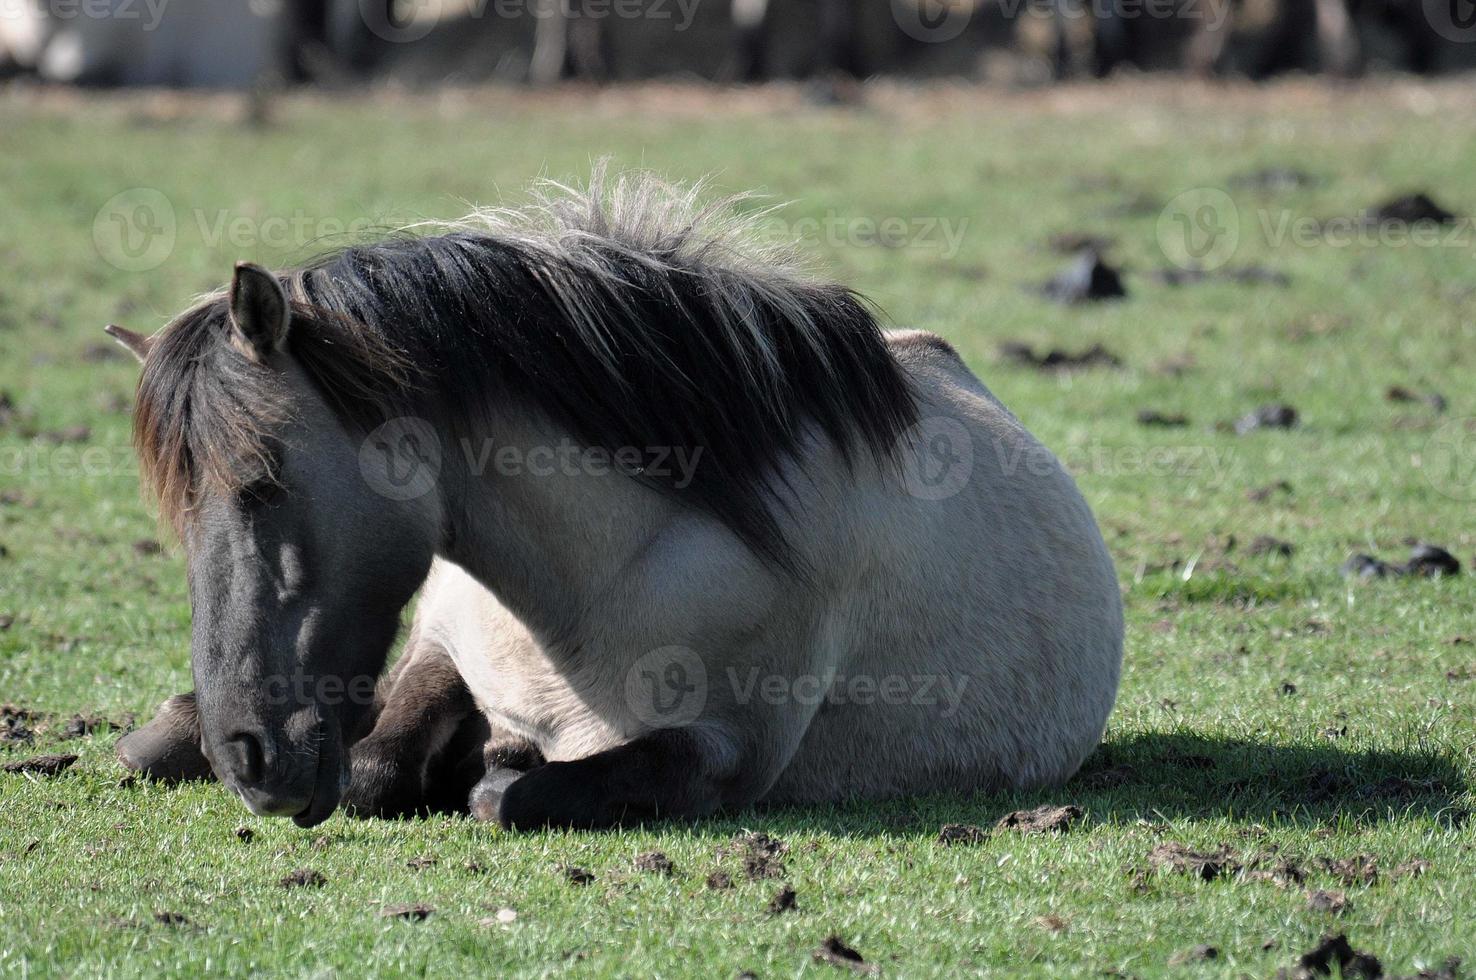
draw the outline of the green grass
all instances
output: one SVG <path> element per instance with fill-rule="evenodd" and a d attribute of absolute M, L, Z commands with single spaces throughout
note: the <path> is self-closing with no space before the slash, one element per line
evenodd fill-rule
<path fill-rule="evenodd" d="M 80 753 L 76 766 L 52 780 L 0 773 L 0 972 L 19 976 L 184 973 L 692 976 L 832 974 L 809 953 L 836 933 L 891 975 L 1271 975 L 1332 930 L 1402 974 L 1476 952 L 1476 855 L 1470 823 L 1476 735 L 1476 579 L 1345 583 L 1336 568 L 1355 549 L 1402 559 L 1408 537 L 1440 542 L 1471 564 L 1474 443 L 1440 426 L 1476 415 L 1476 248 L 1469 225 L 1456 243 L 1428 247 L 1267 241 L 1277 215 L 1346 216 L 1395 193 L 1424 188 L 1453 210 L 1476 214 L 1476 106 L 1463 83 L 1335 93 L 1301 83 L 1212 96 L 1167 82 L 1072 93 L 888 92 L 859 112 L 806 107 L 786 90 L 724 102 L 656 89 L 643 99 L 473 94 L 283 103 L 265 128 L 246 128 L 226 100 L 89 101 L 0 89 L 0 384 L 16 411 L 0 429 L 0 640 L 0 698 L 64 719 L 75 711 L 144 719 L 162 697 L 188 687 L 188 604 L 179 554 L 134 549 L 157 534 L 127 450 L 131 361 L 83 359 L 108 320 L 151 331 L 244 258 L 279 264 L 306 257 L 340 226 L 456 216 L 468 201 L 517 200 L 532 175 L 578 176 L 597 155 L 791 201 L 780 217 L 850 230 L 811 236 L 816 262 L 874 298 L 895 321 L 941 332 L 1032 429 L 1075 468 L 1118 562 L 1129 617 L 1125 677 L 1103 750 L 1081 780 L 1037 796 L 942 797 L 822 810 L 761 812 L 638 833 L 511 835 L 464 820 L 359 823 L 339 816 L 311 832 L 252 816 L 216 786 L 121 785 L 109 733 L 64 742 L 40 725 L 34 745 L 0 745 L 0 762 L 48 750 Z M 1122 200 L 1222 187 L 1240 210 L 1238 265 L 1261 263 L 1291 275 L 1292 286 L 1159 285 L 1158 209 L 1111 216 Z M 1133 294 L 1124 302 L 1067 310 L 1022 289 L 1062 265 L 1041 243 L 1063 230 L 1112 233 Z M 158 190 L 176 213 L 176 241 L 154 268 L 126 272 L 101 259 L 93 226 L 106 201 L 137 186 Z M 799 910 L 772 917 L 764 910 L 779 881 L 748 881 L 719 849 L 743 827 L 783 837 Z M 939 846 L 942 823 L 990 824 L 1008 810 L 1043 802 L 1076 803 L 1085 817 L 1065 836 L 998 834 L 976 847 Z M 1005 364 L 995 350 L 1005 338 L 1076 349 L 1100 341 L 1125 365 L 1056 377 Z M 1210 881 L 1149 866 L 1148 853 L 1161 842 L 1230 849 L 1247 870 Z M 1300 428 L 1238 437 L 1217 425 L 1275 399 L 1300 409 Z M 963 229 L 956 255 L 923 233 L 907 247 L 883 247 L 857 218 Z M 1322 178 L 1312 187 L 1271 194 L 1230 184 L 1233 175 L 1265 166 L 1298 166 Z M 1374 854 L 1380 878 L 1346 885 L 1317 862 Z M 1447 396 L 1446 414 L 1383 399 L 1392 383 Z M 1260 880 L 1275 856 L 1296 856 L 1308 877 L 1300 886 Z M 635 871 L 634 856 L 658 848 L 677 864 L 670 879 Z M 436 909 L 423 923 L 381 918 L 382 906 L 418 901 Z M 1138 426 L 1141 407 L 1189 415 L 1182 430 Z M 278 879 L 304 866 L 327 876 L 323 888 L 282 889 Z M 1308 891 L 1345 890 L 1341 916 L 1308 908 Z M 1248 555 L 1262 533 L 1295 543 L 1293 557 Z M 1207 942 L 1219 958 L 1170 967 L 1174 954 Z M 594 884 L 574 887 L 559 871 L 571 863 L 595 873 Z M 55 446 L 46 434 L 86 425 L 87 440 Z M 1286 480 L 1292 488 L 1256 502 L 1246 491 Z M 734 874 L 731 891 L 705 886 L 715 870 Z M 1394 872 L 1413 858 L 1430 862 L 1423 876 Z M 511 925 L 483 922 L 505 906 L 519 913 Z"/>

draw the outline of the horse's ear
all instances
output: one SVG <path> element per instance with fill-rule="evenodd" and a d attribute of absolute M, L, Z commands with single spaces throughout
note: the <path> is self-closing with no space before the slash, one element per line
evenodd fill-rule
<path fill-rule="evenodd" d="M 152 338 L 140 334 L 118 325 L 110 324 L 104 328 L 106 333 L 122 346 L 129 351 L 141 362 L 145 360 L 152 345 Z"/>
<path fill-rule="evenodd" d="M 272 353 L 280 349 L 286 340 L 289 321 L 288 298 L 280 282 L 275 275 L 253 263 L 241 262 L 236 265 L 230 289 L 229 304 L 232 343 L 248 357 L 257 362 L 265 362 Z"/>

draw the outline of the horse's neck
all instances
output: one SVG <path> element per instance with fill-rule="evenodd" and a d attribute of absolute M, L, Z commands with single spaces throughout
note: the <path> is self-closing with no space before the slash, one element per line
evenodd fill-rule
<path fill-rule="evenodd" d="M 550 637 L 570 631 L 651 542 L 668 520 L 672 505 L 586 453 L 565 431 L 549 422 L 514 411 L 498 411 L 480 433 L 460 438 L 452 449 L 454 478 L 445 482 L 452 499 L 445 503 L 450 526 L 444 556 L 466 569 L 533 630 Z"/>

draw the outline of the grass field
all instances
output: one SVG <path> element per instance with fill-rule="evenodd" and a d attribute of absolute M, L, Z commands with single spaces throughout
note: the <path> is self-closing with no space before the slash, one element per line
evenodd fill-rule
<path fill-rule="evenodd" d="M 255 127 L 230 100 L 93 99 L 0 88 L 0 552 L 0 700 L 28 710 L 33 739 L 0 741 L 0 763 L 65 751 L 81 759 L 57 777 L 0 773 L 0 972 L 11 975 L 287 974 L 703 976 L 833 974 L 811 951 L 835 934 L 890 976 L 1271 975 L 1335 932 L 1400 976 L 1476 955 L 1476 843 L 1468 817 L 1476 778 L 1476 577 L 1347 582 L 1337 568 L 1355 550 L 1402 560 L 1412 538 L 1445 545 L 1469 567 L 1475 547 L 1476 230 L 1462 221 L 1430 241 L 1319 230 L 1319 223 L 1419 189 L 1457 213 L 1476 214 L 1476 104 L 1470 83 L 1333 90 L 1302 83 L 1216 94 L 1172 81 L 1031 94 L 967 90 L 881 91 L 861 110 L 807 106 L 792 89 L 717 97 L 661 87 L 602 96 L 477 93 L 283 102 Z M 719 190 L 761 189 L 783 202 L 775 232 L 797 234 L 821 267 L 871 296 L 894 322 L 937 330 L 1077 474 L 1117 560 L 1128 616 L 1125 680 L 1102 750 L 1072 784 L 1034 796 L 940 797 L 824 810 L 759 812 L 637 833 L 512 835 L 462 819 L 364 823 L 339 816 L 311 831 L 252 816 L 216 785 L 164 787 L 122 780 L 108 729 L 66 740 L 73 714 L 142 722 L 165 695 L 189 688 L 187 600 L 181 558 L 140 498 L 127 440 L 134 364 L 109 355 L 103 323 L 153 330 L 243 259 L 287 264 L 339 240 L 338 232 L 463 213 L 467 202 L 518 201 L 532 176 L 579 176 L 600 155 L 685 178 L 713 173 Z M 1065 264 L 1045 243 L 1060 232 L 1110 235 L 1131 295 L 1119 302 L 1058 307 L 1027 288 Z M 1229 265 L 1284 272 L 1290 284 L 1157 281 L 1184 240 L 1181 212 Z M 942 824 L 990 825 L 1008 811 L 1044 803 L 1079 805 L 1084 814 L 1066 834 L 994 833 L 976 845 L 942 846 Z M 997 352 L 1005 340 L 1076 351 L 1100 342 L 1122 365 L 1055 374 L 1011 363 Z M 751 881 L 726 845 L 742 830 L 763 831 L 788 844 L 780 877 Z M 1222 425 L 1273 401 L 1296 406 L 1299 426 L 1237 435 Z M 1173 843 L 1216 857 L 1205 873 L 1149 858 Z M 1235 178 L 1271 167 L 1305 170 L 1312 184 L 1259 186 Z M 1445 396 L 1447 409 L 1386 399 L 1390 385 Z M 659 849 L 676 865 L 670 876 L 636 870 L 635 857 Z M 1187 416 L 1179 429 L 1140 425 L 1142 409 Z M 279 886 L 296 869 L 321 872 L 322 887 Z M 783 883 L 796 889 L 796 910 L 766 911 Z M 421 922 L 382 914 L 414 902 L 435 910 Z M 1293 554 L 1254 553 L 1263 534 L 1291 543 Z M 593 883 L 570 884 L 567 865 L 589 870 Z"/>

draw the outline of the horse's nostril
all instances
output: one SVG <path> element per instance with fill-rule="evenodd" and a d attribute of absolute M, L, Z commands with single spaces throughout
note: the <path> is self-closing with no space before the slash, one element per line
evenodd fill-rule
<path fill-rule="evenodd" d="M 227 741 L 234 759 L 232 768 L 238 781 L 246 785 L 256 785 L 262 782 L 265 772 L 265 755 L 262 740 L 251 733 L 239 732 Z"/>

